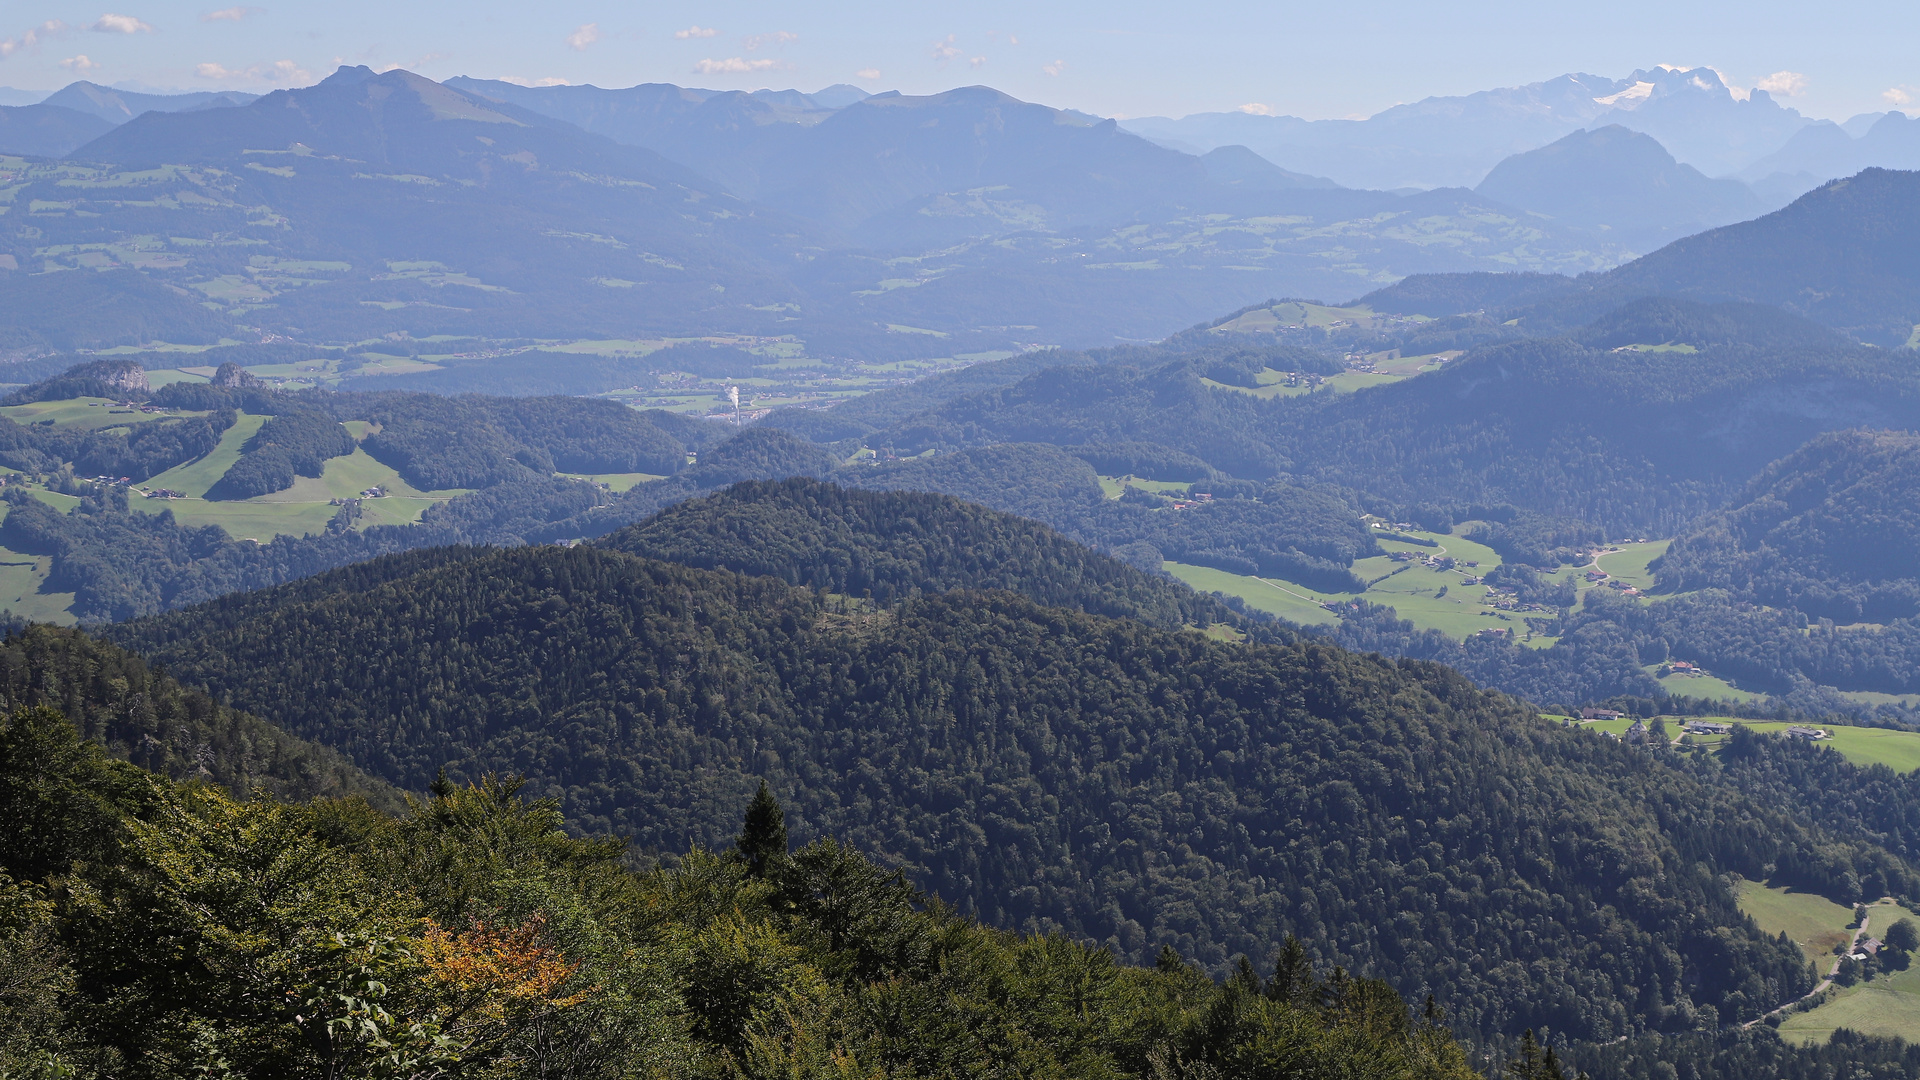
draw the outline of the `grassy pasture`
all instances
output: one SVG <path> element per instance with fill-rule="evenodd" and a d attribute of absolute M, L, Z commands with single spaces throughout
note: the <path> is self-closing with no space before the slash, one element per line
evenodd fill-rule
<path fill-rule="evenodd" d="M 1707 673 L 1695 674 L 1671 673 L 1664 677 L 1655 677 L 1667 694 L 1744 702 L 1756 701 L 1764 695 L 1760 692 L 1742 689 L 1721 678 Z"/>
<path fill-rule="evenodd" d="M 51 593 L 42 591 L 51 568 L 51 557 L 26 555 L 0 546 L 0 609 L 30 620 L 70 625 L 76 621 L 69 609 L 74 599 L 74 593 Z M 4 506 L 0 506 L 0 520 L 4 519 Z"/>
<path fill-rule="evenodd" d="M 1539 637 L 1527 641 L 1526 613 L 1497 611 L 1484 605 L 1489 591 L 1485 585 L 1465 583 L 1467 576 L 1482 576 L 1501 563 L 1501 557 L 1490 548 L 1454 535 L 1413 532 L 1405 534 L 1437 542 L 1435 548 L 1384 538 L 1377 540 L 1387 554 L 1355 561 L 1353 574 L 1373 584 L 1363 593 L 1326 594 L 1295 583 L 1175 563 L 1166 563 L 1165 570 L 1197 589 L 1239 597 L 1252 607 L 1302 624 L 1326 625 L 1338 618 L 1320 604 L 1360 598 L 1394 608 L 1399 616 L 1424 629 L 1435 629 L 1461 639 L 1490 627 L 1509 630 L 1515 640 L 1536 647 L 1549 647 L 1551 638 Z M 1454 571 L 1432 568 L 1419 561 L 1434 553 L 1451 557 L 1459 564 Z M 1390 557 L 1395 551 L 1414 554 L 1416 562 L 1395 562 Z M 1109 478 L 1102 481 L 1110 496 L 1118 496 L 1118 481 Z M 1579 573 L 1573 568 L 1562 568 L 1550 576 Z M 1479 564 L 1468 569 L 1466 561 Z"/>
<path fill-rule="evenodd" d="M 1165 561 L 1162 569 L 1200 592 L 1217 592 L 1240 597 L 1252 608 L 1304 625 L 1324 625 L 1333 623 L 1338 617 L 1320 606 L 1314 593 L 1297 585 L 1229 573 L 1217 569 Z"/>
<path fill-rule="evenodd" d="M 1777 1030 L 1783 1040 L 1804 1045 L 1825 1044 L 1840 1027 L 1870 1035 L 1920 1041 L 1920 969 L 1910 969 L 1879 977 L 1870 982 L 1839 990 L 1829 1002 L 1811 1011 L 1788 1015 Z"/>
<path fill-rule="evenodd" d="M 203 498 L 206 492 L 241 456 L 243 446 L 269 418 L 241 413 L 234 425 L 224 432 L 218 445 L 204 457 L 159 474 L 145 483 L 146 488 L 166 488 L 179 491 L 194 499 Z"/>
<path fill-rule="evenodd" d="M 1150 493 L 1174 496 L 1186 496 L 1189 492 L 1192 482 L 1180 481 L 1159 481 L 1145 480 L 1129 476 L 1100 476 L 1099 481 L 1103 491 L 1108 498 L 1118 499 L 1129 486 Z"/>
<path fill-rule="evenodd" d="M 1616 579 L 1643 590 L 1651 589 L 1654 584 L 1654 575 L 1648 568 L 1648 563 L 1664 555 L 1672 540 L 1660 540 L 1642 544 L 1621 545 L 1620 549 L 1600 556 L 1595 560 L 1598 567 Z"/>
<path fill-rule="evenodd" d="M 1825 1043 L 1841 1027 L 1865 1034 L 1920 1041 L 1920 964 L 1902 971 L 1890 972 L 1851 987 L 1837 988 L 1829 1001 L 1811 1011 L 1787 1015 L 1778 1030 L 1782 1039 L 1805 1045 Z M 1885 902 L 1868 906 L 1867 934 L 1878 938 L 1894 921 L 1912 914 L 1895 903 Z M 1825 953 L 1816 955 L 1815 962 L 1823 974 L 1832 965 L 1831 944 Z"/>
<path fill-rule="evenodd" d="M 210 381 L 210 375 L 187 371 L 183 369 L 162 369 L 148 371 L 149 385 L 155 389 L 182 382 L 201 383 Z"/>
<path fill-rule="evenodd" d="M 1851 938 L 1852 909 L 1817 895 L 1768 886 L 1752 881 L 1741 881 L 1737 895 L 1740 910 L 1753 918 L 1763 932 L 1773 936 L 1783 932 L 1807 954 L 1810 963 L 1821 967 L 1821 975 L 1833 958 L 1833 948 Z"/>
<path fill-rule="evenodd" d="M 0 415 L 22 425 L 33 425 L 52 418 L 55 427 L 69 427 L 92 430 L 154 422 L 180 416 L 205 416 L 205 412 L 168 412 L 149 414 L 136 411 L 118 411 L 110 399 L 90 397 L 0 407 Z"/>
<path fill-rule="evenodd" d="M 635 473 L 582 474 L 559 474 L 567 477 L 605 485 L 614 493 L 624 492 L 641 483 L 662 479 L 660 474 Z"/>
<path fill-rule="evenodd" d="M 1822 723 L 1812 725 L 1830 733 L 1832 737 L 1817 744 L 1839 754 L 1856 765 L 1882 764 L 1902 773 L 1920 770 L 1920 732 Z M 1670 717 L 1663 717 L 1670 739 L 1677 739 L 1683 734 L 1682 725 L 1692 719 L 1712 720 L 1743 726 L 1759 734 L 1780 735 L 1793 724 L 1788 722 L 1747 720 L 1729 717 Z M 1628 719 L 1592 721 L 1582 726 L 1595 731 L 1623 734 L 1633 721 Z M 1694 745 L 1716 747 L 1726 740 L 1726 736 L 1694 735 Z"/>
<path fill-rule="evenodd" d="M 291 488 L 250 499 L 233 501 L 207 501 L 204 494 L 238 459 L 244 444 L 267 418 L 243 415 L 208 456 L 155 477 L 144 485 L 147 489 L 168 488 L 184 493 L 188 498 L 163 500 L 134 497 L 129 506 L 149 514 L 171 509 L 177 521 L 189 526 L 220 525 L 232 536 L 267 541 L 280 534 L 302 536 L 322 532 L 339 509 L 331 500 L 356 497 L 360 491 L 377 486 L 387 490 L 388 497 L 364 500 L 358 528 L 382 524 L 415 523 L 430 505 L 467 493 L 461 489 L 425 493 L 410 486 L 393 470 L 357 447 L 353 454 L 329 460 L 319 478 L 299 477 Z"/>

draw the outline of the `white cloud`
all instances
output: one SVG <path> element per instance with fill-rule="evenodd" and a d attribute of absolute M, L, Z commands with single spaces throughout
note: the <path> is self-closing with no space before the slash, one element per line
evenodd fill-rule
<path fill-rule="evenodd" d="M 102 15 L 88 28 L 96 32 L 130 34 L 155 32 L 154 27 L 135 17 L 127 15 L 107 13 Z"/>
<path fill-rule="evenodd" d="M 939 62 L 943 64 L 958 55 L 960 51 L 955 44 L 955 35 L 949 34 L 945 39 L 934 41 L 932 48 L 932 56 Z"/>
<path fill-rule="evenodd" d="M 1883 92 L 1881 96 L 1892 105 L 1899 107 L 1903 107 L 1913 103 L 1916 99 L 1920 99 L 1920 88 L 1904 84 L 1899 86 L 1892 87 Z"/>
<path fill-rule="evenodd" d="M 583 51 L 600 39 L 601 33 L 597 23 L 590 23 L 581 25 L 565 38 L 566 44 L 575 51 Z"/>
<path fill-rule="evenodd" d="M 1803 74 L 1789 71 L 1779 71 L 1757 81 L 1755 89 L 1767 91 L 1771 94 L 1784 94 L 1791 97 L 1801 96 L 1810 84 L 1809 77 Z"/>
<path fill-rule="evenodd" d="M 977 56 L 970 58 L 969 63 L 970 68 L 977 69 L 983 67 L 987 62 L 987 57 L 983 56 Z"/>
<path fill-rule="evenodd" d="M 855 73 L 855 77 L 869 81 L 881 79 L 881 71 L 876 68 L 867 68 L 859 70 Z"/>
<path fill-rule="evenodd" d="M 1019 40 L 1016 35 L 1008 34 L 1008 41 L 1010 45 L 1017 46 L 1020 44 Z"/>
<path fill-rule="evenodd" d="M 204 62 L 195 66 L 195 75 L 201 78 L 219 81 L 240 81 L 274 83 L 310 83 L 314 81 L 314 75 L 290 60 L 282 60 L 271 63 L 258 63 L 242 68 L 228 68 L 216 62 Z"/>
<path fill-rule="evenodd" d="M 715 28 L 703 28 L 696 24 L 684 30 L 675 31 L 673 36 L 677 39 L 684 40 L 713 38 L 721 32 Z"/>
<path fill-rule="evenodd" d="M 200 21 L 207 23 L 224 21 L 239 22 L 251 16 L 263 13 L 263 9 L 257 7 L 243 6 L 235 6 L 206 13 L 200 16 Z"/>
<path fill-rule="evenodd" d="M 516 76 L 499 76 L 501 81 L 524 87 L 543 87 L 572 85 L 568 80 L 556 77 L 548 77 L 532 80 Z"/>
<path fill-rule="evenodd" d="M 748 51 L 755 51 L 764 45 L 783 45 L 789 42 L 797 40 L 799 35 L 789 31 L 777 31 L 773 32 L 751 35 L 744 40 L 744 48 Z"/>
<path fill-rule="evenodd" d="M 1270 116 L 1275 115 L 1273 108 L 1267 105 L 1258 103 L 1248 103 L 1238 106 L 1236 111 L 1245 114 L 1257 116 Z"/>
<path fill-rule="evenodd" d="M 56 36 L 70 29 L 61 20 L 50 20 L 28 30 L 17 38 L 0 39 L 0 59 L 5 59 L 22 50 L 30 50 L 38 46 L 43 38 Z"/>
<path fill-rule="evenodd" d="M 1067 65 L 1065 61 L 1057 59 L 1051 63 L 1043 66 L 1042 71 L 1050 76 L 1058 76 L 1066 69 Z"/>
<path fill-rule="evenodd" d="M 749 60 L 739 57 L 723 59 L 703 59 L 695 65 L 694 71 L 699 74 L 709 75 L 720 74 L 743 74 L 774 69 L 781 66 L 780 61 L 769 59 Z"/>
<path fill-rule="evenodd" d="M 83 53 L 74 57 L 61 60 L 60 65 L 78 74 L 83 74 L 101 67 L 99 63 L 93 61 Z"/>

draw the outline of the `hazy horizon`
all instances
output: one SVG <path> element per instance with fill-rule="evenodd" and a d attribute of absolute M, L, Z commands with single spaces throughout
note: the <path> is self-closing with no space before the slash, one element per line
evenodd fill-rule
<path fill-rule="evenodd" d="M 1315 119 L 1369 116 L 1400 103 L 1533 83 L 1576 72 L 1617 79 L 1654 66 L 1713 67 L 1738 92 L 1765 87 L 1782 103 L 1812 117 L 1836 120 L 1895 108 L 1920 109 L 1920 65 L 1903 46 L 1920 28 L 1920 9 L 1863 3 L 1799 26 L 1804 9 L 1774 2 L 1677 10 L 1638 2 L 1596 13 L 1489 3 L 1469 12 L 1435 10 L 1399 0 L 1361 13 L 1332 9 L 1285 12 L 1240 2 L 1176 11 L 1143 5 L 1035 7 L 996 2 L 950 11 L 861 3 L 820 10 L 791 4 L 667 3 L 638 14 L 600 3 L 565 3 L 538 11 L 494 3 L 389 6 L 352 0 L 326 5 L 234 5 L 158 0 L 104 12 L 68 2 L 17 6 L 0 27 L 0 86 L 47 93 L 80 79 L 154 92 L 237 89 L 255 92 L 311 84 L 343 64 L 407 68 L 440 81 L 453 76 L 622 87 L 653 81 L 726 89 L 818 89 L 838 82 L 917 95 L 984 83 L 1026 100 L 1120 118 L 1248 109 Z"/>

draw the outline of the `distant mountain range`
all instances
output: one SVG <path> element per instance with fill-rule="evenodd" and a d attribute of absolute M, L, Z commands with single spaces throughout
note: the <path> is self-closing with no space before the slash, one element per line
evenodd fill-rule
<path fill-rule="evenodd" d="M 1738 98 L 1712 68 L 1658 68 L 1636 71 L 1623 80 L 1576 73 L 1520 87 L 1489 90 L 1459 97 L 1436 97 L 1388 109 L 1367 119 L 1307 121 L 1295 117 L 1231 113 L 1196 114 L 1178 120 L 1154 117 L 1125 120 L 1121 126 L 1163 144 L 1199 152 L 1230 143 L 1241 144 L 1284 167 L 1329 176 L 1347 186 L 1374 188 L 1473 186 L 1505 157 L 1544 146 L 1576 130 L 1616 124 L 1654 136 L 1681 161 L 1712 177 L 1733 173 L 1782 148 L 1800 130 L 1814 122 L 1758 89 Z"/>
<path fill-rule="evenodd" d="M 1607 239 L 1458 190 L 1413 195 L 1349 191 L 1227 147 L 1200 158 L 1154 145 L 1112 124 L 974 87 L 924 98 L 876 95 L 830 110 L 803 94 L 717 94 L 656 87 L 548 95 L 507 84 L 435 83 L 406 72 L 345 68 L 322 83 L 229 108 L 203 98 L 176 112 L 149 111 L 103 132 L 60 162 L 19 162 L 7 174 L 31 211 L 0 223 L 0 267 L 27 271 L 36 286 L 0 289 L 15 353 L 274 334 L 309 342 L 347 342 L 391 334 L 623 339 L 646 335 L 797 337 L 812 356 L 950 356 L 1029 347 L 1156 339 L 1233 306 L 1276 295 L 1347 295 L 1409 274 L 1503 268 L 1577 272 L 1605 268 L 1632 252 Z M 95 319 L 98 305 L 66 298 L 94 278 L 40 279 L 59 268 L 130 272 L 153 284 L 131 318 Z M 72 121 L 99 130 L 108 120 L 65 109 Z M 654 146 L 586 131 L 567 116 Z M 230 329 L 208 328 L 209 304 Z M 124 198 L 136 172 L 141 199 Z"/>
<path fill-rule="evenodd" d="M 391 334 L 540 338 L 735 335 L 796 338 L 813 357 L 929 357 L 1156 339 L 1229 309 L 1276 296 L 1343 298 L 1410 276 L 1515 270 L 1567 275 L 1603 271 L 1678 237 L 1757 215 L 1773 204 L 1736 180 L 1715 179 L 1634 126 L 1660 128 L 1704 160 L 1761 149 L 1802 172 L 1767 174 L 1775 192 L 1811 183 L 1793 147 L 1833 136 L 1870 147 L 1896 146 L 1910 121 L 1890 113 L 1855 138 L 1836 126 L 1814 127 L 1759 95 L 1737 102 L 1715 76 L 1661 70 L 1614 82 L 1581 77 L 1402 108 L 1343 128 L 1245 114 L 1180 122 L 1214 142 L 1230 127 L 1248 138 L 1184 150 L 1148 121 L 1117 123 L 971 86 L 921 98 L 856 90 L 719 92 L 652 83 L 625 89 L 542 87 L 345 68 L 319 85 L 253 99 L 240 94 L 145 95 L 78 82 L 38 104 L 0 109 L 0 150 L 66 158 L 8 166 L 30 212 L 0 222 L 0 272 L 129 271 L 149 282 L 132 310 L 99 320 L 80 277 L 0 290 L 13 354 L 269 334 L 333 344 Z M 1369 138 L 1452 131 L 1446 154 L 1493 154 L 1479 185 L 1410 193 L 1342 188 L 1338 169 L 1290 168 L 1260 131 L 1336 132 Z M 122 198 L 136 171 L 145 199 Z"/>
<path fill-rule="evenodd" d="M 116 126 L 148 111 L 177 112 L 244 105 L 258 96 L 237 91 L 215 91 L 174 94 L 153 94 L 119 90 L 80 80 L 35 103 L 0 94 L 0 152 L 41 157 L 63 157 Z"/>
<path fill-rule="evenodd" d="M 1485 274 L 1411 277 L 1362 299 L 1376 311 L 1430 316 L 1477 312 L 1543 333 L 1559 333 L 1631 300 L 1659 295 L 1712 302 L 1741 301 L 1779 307 L 1872 344 L 1895 348 L 1912 342 L 1920 327 L 1920 207 L 1920 173 L 1875 168 L 1824 185 L 1770 215 L 1689 236 L 1607 272 L 1570 277 Z"/>

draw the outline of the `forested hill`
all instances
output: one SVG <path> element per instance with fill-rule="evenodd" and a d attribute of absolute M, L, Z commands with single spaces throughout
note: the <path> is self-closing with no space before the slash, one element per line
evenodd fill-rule
<path fill-rule="evenodd" d="M 1083 547 L 1032 521 L 938 494 L 863 491 L 803 478 L 772 482 L 747 482 L 667 509 L 654 517 L 595 541 L 606 549 L 704 568 L 772 576 L 792 584 L 890 605 L 909 596 L 959 588 L 1007 590 L 1046 605 L 1117 617 L 1129 617 L 1167 628 L 1218 623 L 1251 625 L 1221 603 Z"/>
<path fill-rule="evenodd" d="M 568 838 L 552 802 L 523 800 L 514 781 L 446 784 L 392 816 L 351 798 L 296 804 L 189 789 L 106 758 L 51 709 L 0 715 L 0 971 L 0 1075 L 11 1077 L 498 1077 L 1051 1076 L 1314 1075 L 1356 1080 L 1469 1080 L 1477 1075 L 1431 1008 L 1418 1020 L 1388 985 L 1319 964 L 1293 942 L 1265 978 L 1247 962 L 1223 985 L 1167 952 L 1152 969 L 1117 965 L 1109 954 L 1058 934 L 1019 938 L 952 914 L 858 853 L 826 839 L 792 851 L 778 805 L 762 793 L 749 803 L 738 841 L 723 852 L 691 849 L 673 870 L 638 875 L 617 865 L 622 844 Z"/>
<path fill-rule="evenodd" d="M 289 735 L 271 724 L 218 703 L 202 690 L 188 688 L 119 647 L 70 629 L 37 625 L 15 627 L 0 643 L 0 712 L 42 707 L 58 708 L 81 734 L 114 755 L 172 779 L 215 784 L 242 798 L 257 791 L 292 799 L 360 795 L 383 807 L 397 808 L 401 801 L 397 790 L 351 766 L 338 752 Z"/>
<path fill-rule="evenodd" d="M 1920 614 L 1920 437 L 1908 432 L 1844 431 L 1818 437 L 1761 473 L 1730 507 L 1705 519 L 1676 541 L 1656 567 L 1661 588 L 1677 591 L 1726 588 L 1742 598 L 1845 624 L 1910 619 Z"/>
<path fill-rule="evenodd" d="M 1729 346 L 1674 352 L 1599 351 L 1558 339 L 1507 343 L 1475 351 L 1437 371 L 1360 393 L 1265 399 L 1206 383 L 1203 367 L 1185 359 L 1144 367 L 1063 367 L 1040 372 L 1014 385 L 963 397 L 901 421 L 867 441 L 909 453 L 1019 441 L 1050 442 L 1068 447 L 1127 440 L 1159 444 L 1200 460 L 1227 475 L 1247 479 L 1286 476 L 1364 493 L 1384 508 L 1445 505 L 1464 520 L 1478 507 L 1505 504 L 1535 513 L 1574 518 L 1617 532 L 1675 530 L 1719 505 L 1764 467 L 1822 431 L 1851 426 L 1920 426 L 1920 381 L 1909 362 L 1879 349 Z"/>
<path fill-rule="evenodd" d="M 832 835 L 900 864 L 917 884 L 1001 927 L 1060 929 L 1144 959 L 1165 943 L 1218 969 L 1236 953 L 1263 954 L 1289 930 L 1352 970 L 1377 972 L 1414 998 L 1431 990 L 1466 1026 L 1487 1033 L 1545 1026 L 1576 1039 L 1748 1018 L 1807 989 L 1805 964 L 1791 946 L 1763 937 L 1737 911 L 1724 874 L 1741 873 L 1851 898 L 1920 889 L 1901 863 L 1871 848 L 1835 839 L 1635 749 L 1556 726 L 1438 666 L 1365 657 L 1323 644 L 1253 645 L 1038 606 L 1006 593 L 953 592 L 874 609 L 758 577 L 688 568 L 584 546 L 413 552 L 114 628 L 110 633 L 185 678 L 341 751 L 374 774 L 408 787 L 495 770 L 522 771 L 585 832 L 625 834 L 658 855 L 727 839 L 740 803 L 764 775 L 807 835 Z"/>

